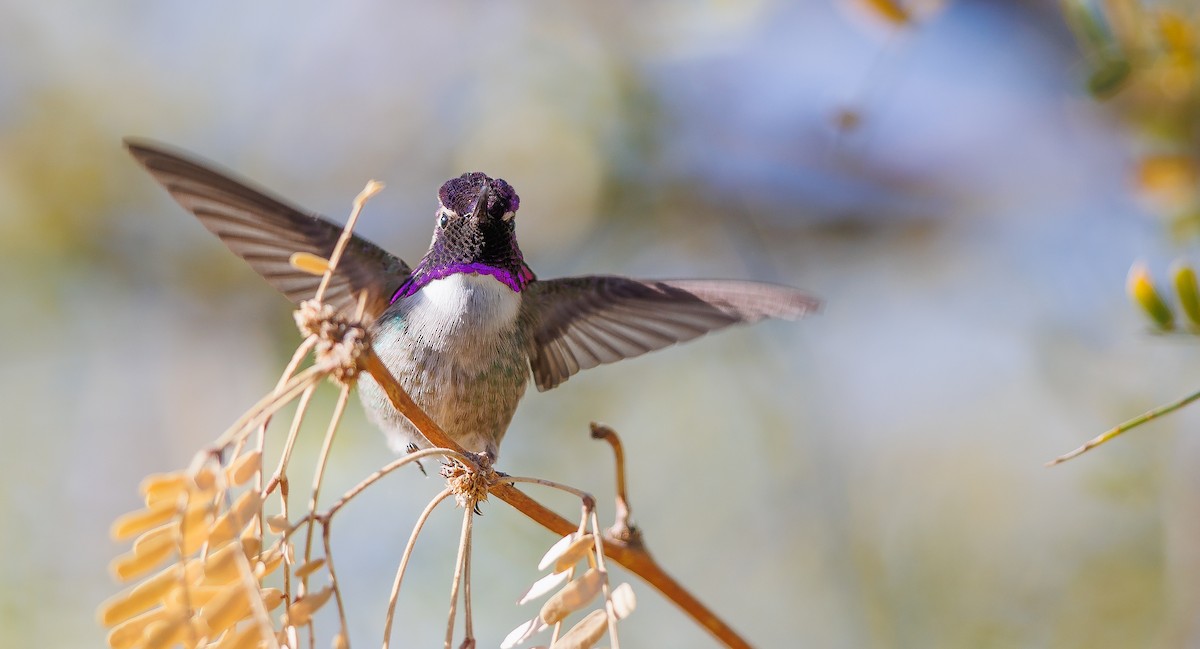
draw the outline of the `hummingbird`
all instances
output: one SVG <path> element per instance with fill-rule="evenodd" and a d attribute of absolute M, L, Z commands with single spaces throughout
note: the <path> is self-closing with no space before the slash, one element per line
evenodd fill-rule
<path fill-rule="evenodd" d="M 759 282 L 728 280 L 646 280 L 605 274 L 539 280 L 524 259 L 516 234 L 516 215 L 521 201 L 511 184 L 478 171 L 449 179 L 439 188 L 432 243 L 415 268 L 361 236 L 353 235 L 327 287 L 325 301 L 339 311 L 353 314 L 361 292 L 367 293 L 364 320 L 375 352 L 417 404 L 465 449 L 498 459 L 500 443 L 531 377 L 540 392 L 554 388 L 581 370 L 633 357 L 733 325 L 770 318 L 797 319 L 817 309 L 818 301 L 795 288 Z M 290 204 L 206 162 L 153 142 L 129 138 L 124 141 L 130 153 L 170 195 L 270 284 L 296 304 L 313 296 L 320 279 L 290 265 L 292 254 L 301 251 L 329 259 L 343 227 Z M 382 430 L 396 453 L 430 447 L 424 436 L 393 407 L 380 386 L 365 372 L 357 382 L 367 416 Z"/>

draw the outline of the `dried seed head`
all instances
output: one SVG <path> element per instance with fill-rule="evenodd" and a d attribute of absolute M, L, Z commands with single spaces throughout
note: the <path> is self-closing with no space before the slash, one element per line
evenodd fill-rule
<path fill-rule="evenodd" d="M 357 364 L 368 342 L 366 330 L 360 323 L 352 321 L 344 315 L 334 310 L 331 305 L 305 300 L 293 314 L 297 325 L 304 337 L 316 336 L 317 340 L 314 353 L 318 365 L 328 370 L 333 378 L 342 383 L 350 382 L 357 376 L 358 368 Z"/>
<path fill-rule="evenodd" d="M 204 622 L 213 634 L 220 633 L 251 615 L 252 611 L 245 589 L 239 582 L 228 586 L 220 593 L 201 608 L 197 615 L 198 619 Z"/>
<path fill-rule="evenodd" d="M 447 481 L 447 485 L 453 494 L 459 507 L 473 506 L 477 503 L 486 502 L 490 488 L 497 478 L 495 471 L 484 462 L 480 463 L 481 471 L 477 471 L 456 461 L 452 461 L 442 467 L 441 474 Z"/>

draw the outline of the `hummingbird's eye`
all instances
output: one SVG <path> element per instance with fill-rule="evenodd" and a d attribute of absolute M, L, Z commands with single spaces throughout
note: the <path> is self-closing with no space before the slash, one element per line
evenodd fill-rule
<path fill-rule="evenodd" d="M 442 212 L 439 218 L 439 226 L 443 228 L 447 226 L 449 218 L 447 212 Z"/>

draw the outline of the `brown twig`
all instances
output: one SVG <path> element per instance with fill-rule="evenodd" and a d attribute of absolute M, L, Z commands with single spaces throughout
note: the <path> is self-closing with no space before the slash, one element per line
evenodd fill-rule
<path fill-rule="evenodd" d="M 625 465 L 623 447 L 619 437 L 615 431 L 606 425 L 592 422 L 590 426 L 592 438 L 608 442 L 612 448 L 615 460 L 616 487 L 614 523 L 607 531 L 608 536 L 630 546 L 642 546 L 642 536 L 640 531 L 637 527 L 630 524 L 632 511 L 627 494 Z"/>

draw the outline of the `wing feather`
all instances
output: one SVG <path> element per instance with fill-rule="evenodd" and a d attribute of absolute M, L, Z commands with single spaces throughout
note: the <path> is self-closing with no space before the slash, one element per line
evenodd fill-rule
<path fill-rule="evenodd" d="M 209 231 L 214 234 L 274 287 L 296 303 L 313 297 L 321 279 L 290 266 L 290 258 L 294 252 L 306 252 L 329 259 L 343 227 L 292 206 L 208 165 L 150 142 L 127 139 L 126 144 L 131 154 L 171 195 L 179 204 L 193 213 Z M 360 291 L 367 291 L 367 317 L 372 320 L 385 310 L 392 293 L 411 272 L 407 264 L 362 237 L 353 236 L 327 289 L 325 300 L 339 310 L 353 311 Z"/>
<path fill-rule="evenodd" d="M 789 287 L 762 283 L 725 280 L 639 280 L 610 276 L 587 276 L 531 282 L 521 306 L 529 334 L 530 365 L 539 391 L 551 389 L 581 370 L 628 358 L 691 339 L 734 324 L 756 322 L 765 318 L 797 319 L 816 309 L 819 302 L 802 292 Z"/>

